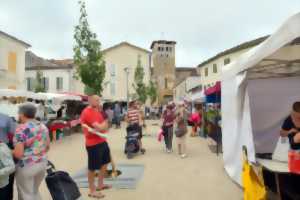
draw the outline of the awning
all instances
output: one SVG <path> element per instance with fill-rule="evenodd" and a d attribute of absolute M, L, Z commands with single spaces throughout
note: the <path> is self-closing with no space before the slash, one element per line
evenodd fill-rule
<path fill-rule="evenodd" d="M 209 88 L 204 92 L 206 96 L 211 95 L 216 93 L 220 93 L 221 91 L 221 83 L 219 80 L 214 86 Z"/>
<path fill-rule="evenodd" d="M 62 92 L 64 93 L 60 93 L 62 94 L 74 96 L 77 96 L 81 98 L 83 102 L 84 101 L 88 101 L 88 96 L 86 95 L 81 94 L 77 93 L 67 92 Z"/>

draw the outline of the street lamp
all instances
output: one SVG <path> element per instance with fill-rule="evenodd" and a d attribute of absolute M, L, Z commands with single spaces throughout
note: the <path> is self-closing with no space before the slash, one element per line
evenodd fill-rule
<path fill-rule="evenodd" d="M 129 67 L 125 67 L 124 70 L 126 74 L 126 84 L 127 98 L 127 111 L 129 107 L 129 72 L 130 68 Z"/>

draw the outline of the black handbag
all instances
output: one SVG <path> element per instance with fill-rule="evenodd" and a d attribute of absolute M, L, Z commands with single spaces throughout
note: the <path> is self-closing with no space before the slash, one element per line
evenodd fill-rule
<path fill-rule="evenodd" d="M 54 200 L 76 200 L 80 198 L 81 196 L 80 192 L 77 185 L 67 172 L 61 171 L 55 171 L 55 168 L 53 164 L 49 161 L 48 162 L 48 166 L 46 179 L 45 180 L 50 193 L 53 199 Z"/>

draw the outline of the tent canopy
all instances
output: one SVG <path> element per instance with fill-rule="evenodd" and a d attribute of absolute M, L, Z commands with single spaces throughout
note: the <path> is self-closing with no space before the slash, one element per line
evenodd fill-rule
<path fill-rule="evenodd" d="M 279 136 L 280 126 L 282 122 L 288 115 L 291 109 L 292 103 L 300 100 L 300 45 L 299 41 L 300 33 L 300 12 L 290 18 L 271 36 L 265 41 L 258 46 L 241 55 L 236 61 L 223 68 L 222 79 L 222 124 L 224 160 L 225 168 L 227 172 L 237 183 L 241 184 L 242 162 L 242 146 L 247 146 L 249 160 L 255 163 L 255 153 L 259 152 L 264 153 L 272 153 Z"/>
<path fill-rule="evenodd" d="M 193 102 L 199 102 L 200 103 L 205 102 L 205 96 L 203 92 L 204 91 L 200 91 L 198 92 L 197 92 L 191 95 L 190 100 Z"/>
<path fill-rule="evenodd" d="M 65 94 L 49 93 L 38 93 L 36 94 L 42 95 L 48 100 L 53 100 L 64 101 L 69 100 L 80 101 L 83 99 L 80 96 L 76 95 L 69 94 Z"/>
<path fill-rule="evenodd" d="M 45 100 L 46 98 L 45 96 L 40 94 L 27 91 L 16 90 L 8 89 L 0 89 L 0 96 L 11 97 L 20 97 L 29 98 L 37 100 Z"/>
<path fill-rule="evenodd" d="M 214 86 L 209 88 L 205 90 L 205 95 L 208 96 L 214 94 L 222 92 L 221 91 L 221 83 L 219 80 Z"/>
<path fill-rule="evenodd" d="M 206 91 L 205 89 L 206 101 L 208 103 L 220 103 L 221 101 L 221 83 L 219 80 L 214 86 L 209 88 Z"/>

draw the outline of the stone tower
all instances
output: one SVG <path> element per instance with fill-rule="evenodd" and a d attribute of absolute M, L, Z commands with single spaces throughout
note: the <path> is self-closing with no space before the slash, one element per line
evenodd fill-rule
<path fill-rule="evenodd" d="M 152 64 L 153 62 L 152 69 L 152 80 L 156 83 L 158 90 L 158 103 L 159 105 L 164 104 L 172 100 L 173 100 L 173 89 L 175 85 L 175 48 L 176 42 L 174 41 L 158 40 L 160 41 L 153 41 L 151 46 L 152 54 Z"/>

